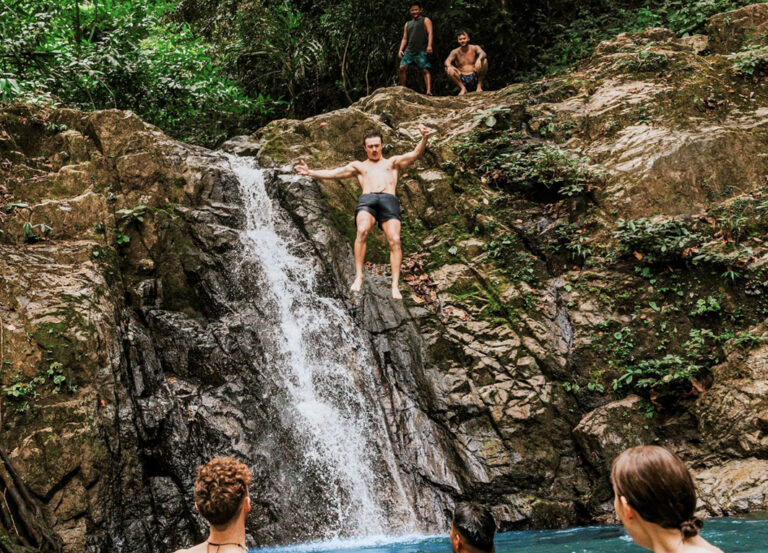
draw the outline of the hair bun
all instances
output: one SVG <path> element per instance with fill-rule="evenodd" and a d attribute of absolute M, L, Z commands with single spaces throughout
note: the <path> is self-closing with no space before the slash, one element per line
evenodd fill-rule
<path fill-rule="evenodd" d="M 694 537 L 699 534 L 699 532 L 703 526 L 703 521 L 695 516 L 690 519 L 682 523 L 680 527 L 681 531 L 683 535 L 684 539 Z"/>

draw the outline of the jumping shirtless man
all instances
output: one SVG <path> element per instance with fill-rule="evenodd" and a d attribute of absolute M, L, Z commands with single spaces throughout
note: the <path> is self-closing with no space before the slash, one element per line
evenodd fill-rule
<path fill-rule="evenodd" d="M 462 30 L 457 34 L 457 39 L 460 46 L 452 51 L 444 62 L 447 76 L 460 87 L 459 96 L 474 91 L 483 92 L 482 84 L 488 69 L 488 63 L 486 54 L 479 46 L 470 44 L 471 37 L 467 31 Z"/>
<path fill-rule="evenodd" d="M 429 130 L 421 124 L 418 129 L 421 134 L 421 140 L 413 151 L 387 159 L 382 156 L 383 144 L 382 135 L 376 131 L 369 131 L 362 141 L 368 159 L 362 162 L 354 161 L 344 166 L 329 170 L 310 170 L 303 160 L 294 168 L 298 174 L 320 179 L 340 179 L 356 177 L 362 189 L 355 212 L 357 232 L 354 248 L 356 277 L 351 287 L 351 292 L 359 292 L 362 286 L 364 261 L 368 234 L 376 222 L 383 231 L 389 244 L 392 279 L 392 298 L 403 299 L 399 290 L 399 280 L 402 258 L 400 235 L 401 227 L 399 199 L 395 195 L 399 173 L 422 156 L 426 148 Z"/>

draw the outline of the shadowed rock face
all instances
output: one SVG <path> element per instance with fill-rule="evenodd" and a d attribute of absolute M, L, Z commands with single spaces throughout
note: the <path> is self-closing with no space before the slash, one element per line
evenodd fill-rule
<path fill-rule="evenodd" d="M 386 518 L 402 520 L 411 509 L 421 530 L 444 530 L 454 501 L 468 499 L 491 504 L 502 528 L 558 526 L 611 519 L 607 474 L 614 454 L 638 443 L 661 443 L 678 451 L 697 471 L 704 513 L 719 515 L 766 509 L 766 392 L 763 267 L 767 252 L 757 236 L 746 255 L 727 258 L 740 279 L 723 279 L 708 265 L 688 266 L 693 247 L 657 265 L 644 265 L 647 251 L 622 251 L 615 235 L 620 219 L 646 217 L 717 226 L 719 214 L 763 195 L 768 98 L 761 84 L 743 80 L 722 54 L 751 41 L 742 28 L 764 26 L 764 7 L 752 7 L 712 22 L 712 55 L 705 56 L 707 37 L 680 39 L 660 28 L 606 42 L 576 71 L 560 78 L 461 98 L 428 98 L 402 88 L 383 89 L 346 109 L 302 121 L 280 121 L 224 145 L 225 151 L 255 158 L 265 168 L 266 189 L 275 203 L 277 232 L 317 275 L 313 293 L 354 324 L 335 349 L 352 360 L 348 373 L 360 391 L 350 403 L 376 407 L 370 418 L 371 470 L 381 477 L 372 485 Z M 225 153 L 181 145 L 125 111 L 91 113 L 17 106 L 0 110 L 0 378 L 3 388 L 1 445 L 68 551 L 172 549 L 204 538 L 205 526 L 193 510 L 192 485 L 198 465 L 217 455 L 234 455 L 252 466 L 254 510 L 247 529 L 253 544 L 284 543 L 342 531 L 328 489 L 346 490 L 325 471 L 308 465 L 299 411 L 292 408 L 276 336 L 275 301 L 265 283 L 267 266 L 244 257 L 243 232 L 247 225 L 242 189 Z M 429 153 L 401 176 L 399 193 L 405 209 L 405 302 L 389 299 L 384 242 L 375 235 L 364 293 L 350 298 L 355 183 L 317 182 L 291 177 L 280 167 L 302 156 L 313 166 L 336 166 L 362 154 L 358 138 L 371 127 L 383 132 L 390 156 L 413 147 L 419 123 L 433 129 Z M 464 167 L 458 144 L 500 124 L 522 145 L 556 144 L 604 169 L 604 182 L 584 201 L 562 201 L 549 191 L 504 189 L 473 167 Z M 642 387 L 612 391 L 611 384 L 626 364 L 678 353 L 706 330 L 723 338 L 708 354 L 711 371 L 668 396 Z M 580 257 L 556 249 L 555 230 L 567 224 L 579 229 L 567 239 L 592 251 Z M 695 248 L 727 255 L 740 239 L 736 227 Z M 716 296 L 719 314 L 698 310 L 696 301 Z"/>

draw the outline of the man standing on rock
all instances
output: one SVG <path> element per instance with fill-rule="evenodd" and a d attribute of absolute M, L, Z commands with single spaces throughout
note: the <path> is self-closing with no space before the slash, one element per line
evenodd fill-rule
<path fill-rule="evenodd" d="M 384 231 L 389 245 L 392 279 L 392 298 L 402 299 L 399 289 L 399 280 L 402 258 L 400 234 L 401 228 L 400 203 L 395 194 L 399 173 L 422 156 L 426 148 L 429 130 L 421 124 L 418 129 L 421 135 L 421 140 L 413 151 L 387 159 L 382 156 L 383 146 L 383 136 L 377 131 L 370 131 L 363 137 L 363 145 L 368 159 L 362 162 L 354 161 L 344 166 L 329 170 L 310 170 L 303 160 L 294 168 L 298 174 L 315 178 L 335 180 L 356 177 L 362 189 L 355 212 L 357 234 L 354 246 L 355 262 L 355 279 L 351 287 L 351 292 L 359 292 L 362 286 L 364 262 L 368 235 L 375 222 Z"/>
<path fill-rule="evenodd" d="M 400 86 L 406 86 L 408 65 L 415 65 L 422 71 L 427 95 L 432 95 L 430 65 L 427 56 L 433 52 L 433 29 L 431 19 L 422 16 L 423 9 L 420 2 L 411 2 L 409 13 L 413 19 L 405 24 L 404 32 L 399 51 L 400 62 L 399 73 L 399 82 Z"/>
<path fill-rule="evenodd" d="M 247 553 L 245 523 L 246 517 L 252 508 L 248 491 L 251 480 L 251 474 L 247 466 L 233 458 L 224 457 L 214 459 L 199 469 L 194 486 L 194 499 L 195 507 L 210 524 L 209 536 L 207 540 L 186 550 L 179 550 L 175 553 Z"/>
<path fill-rule="evenodd" d="M 459 95 L 463 95 L 468 92 L 483 91 L 482 84 L 488 69 L 488 64 L 486 53 L 479 46 L 470 44 L 471 37 L 468 31 L 460 30 L 457 37 L 459 48 L 452 50 L 444 63 L 447 75 L 460 89 Z"/>

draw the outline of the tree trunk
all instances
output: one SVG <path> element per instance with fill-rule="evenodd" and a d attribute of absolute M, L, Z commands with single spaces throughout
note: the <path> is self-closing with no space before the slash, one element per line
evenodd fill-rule
<path fill-rule="evenodd" d="M 80 17 L 79 0 L 73 0 L 74 6 L 73 27 L 74 25 L 74 39 L 76 44 L 79 44 L 82 40 L 82 31 Z"/>
<path fill-rule="evenodd" d="M 13 466 L 11 461 L 4 449 L 0 445 L 0 514 L 0 535 L 8 540 L 0 538 L 5 549 L 12 552 L 19 552 L 30 549 L 46 553 L 61 553 L 63 546 L 60 538 L 52 532 L 45 518 L 42 506 L 31 494 Z"/>

